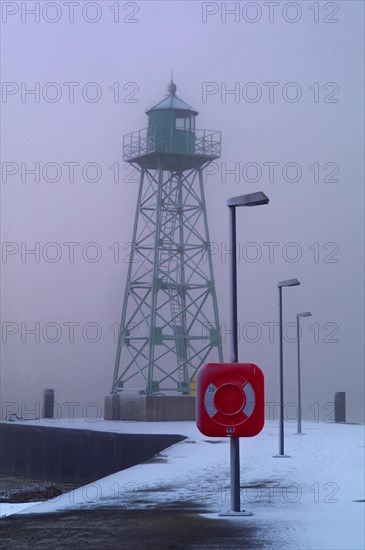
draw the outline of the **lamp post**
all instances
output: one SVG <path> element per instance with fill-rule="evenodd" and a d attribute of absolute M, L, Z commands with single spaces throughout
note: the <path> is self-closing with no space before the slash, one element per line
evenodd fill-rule
<path fill-rule="evenodd" d="M 230 272 L 230 314 L 231 328 L 230 333 L 231 337 L 230 342 L 230 362 L 238 363 L 238 338 L 237 315 L 237 266 L 236 262 L 237 258 L 236 249 L 236 207 L 264 205 L 269 203 L 268 197 L 262 192 L 253 193 L 234 197 L 227 199 L 227 205 L 229 209 L 229 250 L 231 251 Z M 240 512 L 240 467 L 239 444 L 239 438 L 235 437 L 230 437 L 230 460 L 231 482 L 231 512 Z"/>
<path fill-rule="evenodd" d="M 295 278 L 293 279 L 286 280 L 278 283 L 279 295 L 279 330 L 280 334 L 279 339 L 279 366 L 280 370 L 279 375 L 279 454 L 273 457 L 288 457 L 284 452 L 284 392 L 283 369 L 283 333 L 282 310 L 282 287 L 288 287 L 297 286 L 301 283 Z"/>
<path fill-rule="evenodd" d="M 297 328 L 297 361 L 298 383 L 298 408 L 297 431 L 297 435 L 304 435 L 301 430 L 301 419 L 302 415 L 301 402 L 301 387 L 300 364 L 300 320 L 299 322 L 300 317 L 309 317 L 313 314 L 307 311 L 308 312 L 304 312 L 296 314 Z"/>

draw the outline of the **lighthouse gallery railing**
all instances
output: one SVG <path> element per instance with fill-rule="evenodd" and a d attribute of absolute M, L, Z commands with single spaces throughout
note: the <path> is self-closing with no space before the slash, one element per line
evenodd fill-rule
<path fill-rule="evenodd" d="M 221 151 L 221 132 L 210 130 L 195 130 L 195 132 L 191 132 L 175 130 L 170 127 L 154 128 L 151 127 L 138 130 L 124 136 L 123 141 L 123 160 L 128 161 L 147 154 L 162 152 L 168 153 L 196 155 L 210 157 L 219 158 Z"/>

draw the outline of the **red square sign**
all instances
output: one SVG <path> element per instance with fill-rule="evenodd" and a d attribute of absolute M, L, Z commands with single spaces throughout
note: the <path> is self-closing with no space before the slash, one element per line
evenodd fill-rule
<path fill-rule="evenodd" d="M 219 437 L 225 436 L 232 437 L 249 437 L 257 435 L 263 428 L 264 424 L 264 375 L 260 368 L 254 364 L 236 363 L 208 363 L 198 370 L 196 378 L 196 421 L 198 429 L 206 436 Z"/>

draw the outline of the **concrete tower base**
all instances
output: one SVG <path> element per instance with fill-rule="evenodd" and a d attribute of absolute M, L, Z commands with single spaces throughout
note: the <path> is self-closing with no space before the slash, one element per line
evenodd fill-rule
<path fill-rule="evenodd" d="M 151 396 L 122 393 L 106 395 L 104 403 L 104 420 L 111 420 L 138 421 L 175 421 L 182 420 L 184 421 L 195 420 L 195 396 Z"/>

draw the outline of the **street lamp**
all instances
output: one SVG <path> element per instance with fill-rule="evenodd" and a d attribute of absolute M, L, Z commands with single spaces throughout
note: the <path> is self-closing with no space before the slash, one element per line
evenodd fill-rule
<path fill-rule="evenodd" d="M 283 333 L 282 310 L 282 287 L 288 287 L 297 286 L 301 283 L 295 278 L 283 281 L 282 281 L 277 284 L 279 291 L 279 330 L 280 334 L 279 339 L 279 363 L 280 367 L 279 388 L 279 454 L 273 457 L 288 457 L 284 452 L 284 394 L 283 371 Z"/>
<path fill-rule="evenodd" d="M 269 203 L 268 197 L 262 192 L 254 192 L 256 193 L 247 194 L 227 199 L 227 205 L 229 209 L 229 249 L 231 253 L 230 270 L 230 312 L 231 328 L 230 333 L 231 337 L 230 342 L 230 362 L 238 363 L 238 337 L 237 314 L 237 266 L 236 262 L 237 258 L 236 247 L 236 207 L 264 205 Z M 235 437 L 230 437 L 230 444 L 231 487 L 231 511 L 236 512 L 240 512 L 240 467 L 239 444 L 239 438 Z"/>
<path fill-rule="evenodd" d="M 301 429 L 301 419 L 302 415 L 301 402 L 301 387 L 300 364 L 300 323 L 299 321 L 300 317 L 308 317 L 312 316 L 311 312 L 306 311 L 308 312 L 304 312 L 296 314 L 297 328 L 297 360 L 298 382 L 298 408 L 297 431 L 297 435 L 303 435 Z"/>

